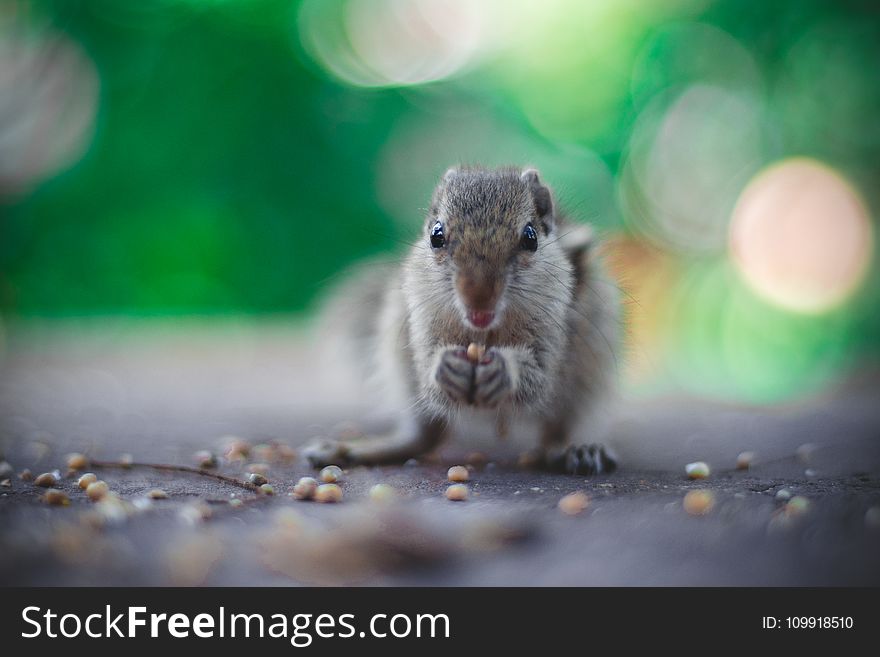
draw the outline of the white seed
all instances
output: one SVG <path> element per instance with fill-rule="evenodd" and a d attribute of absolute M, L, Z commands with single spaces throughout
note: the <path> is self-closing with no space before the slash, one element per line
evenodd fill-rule
<path fill-rule="evenodd" d="M 467 356 L 469 360 L 473 363 L 477 363 L 482 359 L 485 354 L 486 348 L 485 346 L 474 343 L 470 343 L 467 348 Z"/>
<path fill-rule="evenodd" d="M 156 488 L 151 490 L 147 493 L 147 497 L 151 499 L 168 499 L 168 494 L 164 490 Z"/>
<path fill-rule="evenodd" d="M 11 480 L 7 478 L 5 479 L 0 480 L 0 487 L 7 487 L 5 488 L 11 487 Z"/>
<path fill-rule="evenodd" d="M 77 481 L 79 488 L 84 490 L 88 488 L 89 485 L 97 481 L 97 476 L 93 473 L 86 473 L 79 477 Z"/>
<path fill-rule="evenodd" d="M 563 496 L 559 501 L 557 506 L 561 512 L 567 515 L 577 515 L 586 509 L 590 504 L 590 497 L 582 492 L 578 491 Z"/>
<path fill-rule="evenodd" d="M 274 495 L 275 491 L 273 486 L 267 483 L 260 485 L 260 490 L 263 494 L 270 495 Z"/>
<path fill-rule="evenodd" d="M 336 503 L 342 501 L 343 493 L 341 487 L 334 483 L 327 483 L 318 486 L 315 492 L 315 500 L 324 503 Z"/>
<path fill-rule="evenodd" d="M 67 456 L 66 464 L 69 469 L 77 471 L 82 470 L 88 467 L 89 461 L 87 457 L 80 453 L 72 453 Z"/>
<path fill-rule="evenodd" d="M 746 470 L 750 468 L 753 462 L 755 457 L 755 453 L 750 451 L 745 451 L 740 453 L 737 457 L 736 462 L 736 468 L 740 470 Z"/>
<path fill-rule="evenodd" d="M 690 463 L 685 466 L 685 470 L 688 477 L 692 479 L 702 479 L 707 478 L 710 474 L 710 467 L 704 462 L 693 462 L 695 463 Z"/>
<path fill-rule="evenodd" d="M 468 481 L 470 477 L 470 472 L 463 466 L 457 465 L 449 468 L 447 475 L 447 479 L 451 482 L 464 482 Z"/>
<path fill-rule="evenodd" d="M 109 487 L 107 483 L 101 480 L 98 480 L 88 485 L 86 489 L 86 493 L 89 498 L 94 501 L 98 501 L 108 495 L 109 491 Z"/>
<path fill-rule="evenodd" d="M 44 500 L 51 505 L 66 506 L 70 504 L 69 496 L 63 491 L 51 488 L 44 494 Z"/>
<path fill-rule="evenodd" d="M 320 480 L 325 483 L 334 483 L 340 481 L 342 478 L 343 472 L 337 465 L 329 465 L 322 469 L 319 475 Z"/>
<path fill-rule="evenodd" d="M 248 482 L 256 486 L 261 486 L 264 484 L 268 483 L 267 478 L 263 475 L 259 473 L 249 473 L 247 478 Z"/>
<path fill-rule="evenodd" d="M 303 500 L 313 499 L 319 484 L 313 477 L 302 477 L 294 487 L 290 494 L 292 496 L 296 499 Z"/>
<path fill-rule="evenodd" d="M 380 483 L 371 487 L 369 491 L 369 497 L 372 501 L 380 503 L 386 503 L 396 498 L 397 492 L 395 488 L 387 484 Z"/>
<path fill-rule="evenodd" d="M 786 489 L 781 489 L 775 494 L 775 499 L 781 501 L 789 500 L 791 497 L 791 492 Z"/>
<path fill-rule="evenodd" d="M 467 485 L 459 483 L 448 486 L 445 494 L 447 498 L 452 501 L 464 501 L 467 499 L 469 491 Z"/>
<path fill-rule="evenodd" d="M 683 502 L 683 508 L 689 515 L 699 516 L 708 514 L 714 506 L 715 502 L 714 494 L 708 490 L 694 490 L 688 492 L 685 496 Z"/>
<path fill-rule="evenodd" d="M 35 485 L 48 488 L 53 486 L 58 482 L 58 477 L 53 473 L 47 473 L 49 472 L 38 475 L 34 481 Z"/>

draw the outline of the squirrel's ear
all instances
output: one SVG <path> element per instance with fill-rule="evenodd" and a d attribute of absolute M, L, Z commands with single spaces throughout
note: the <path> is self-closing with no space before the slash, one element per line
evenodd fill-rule
<path fill-rule="evenodd" d="M 439 213 L 441 203 L 447 187 L 453 179 L 458 173 L 458 167 L 453 166 L 446 170 L 434 191 L 429 212 L 429 217 L 436 217 Z"/>
<path fill-rule="evenodd" d="M 458 167 L 453 166 L 447 169 L 442 178 L 442 184 L 445 185 L 450 183 L 453 178 L 457 175 L 458 171 Z"/>
<path fill-rule="evenodd" d="M 530 168 L 524 170 L 520 177 L 526 184 L 532 197 L 537 216 L 541 219 L 547 222 L 549 228 L 552 221 L 553 207 L 551 194 L 548 188 L 541 183 L 537 170 Z"/>

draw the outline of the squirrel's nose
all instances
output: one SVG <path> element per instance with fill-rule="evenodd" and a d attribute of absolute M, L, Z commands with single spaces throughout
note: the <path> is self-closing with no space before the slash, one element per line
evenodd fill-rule
<path fill-rule="evenodd" d="M 494 318 L 494 312 L 500 292 L 498 282 L 495 278 L 479 271 L 461 272 L 457 278 L 456 285 L 458 292 L 463 303 L 466 307 L 468 320 L 476 327 L 483 328 L 489 326 Z"/>

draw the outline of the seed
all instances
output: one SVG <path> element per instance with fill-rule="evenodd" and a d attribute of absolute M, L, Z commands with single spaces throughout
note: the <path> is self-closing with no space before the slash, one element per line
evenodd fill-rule
<path fill-rule="evenodd" d="M 319 483 L 312 477 L 302 477 L 294 487 L 290 494 L 296 499 L 303 500 L 313 499 Z"/>
<path fill-rule="evenodd" d="M 457 465 L 449 468 L 447 473 L 447 477 L 450 482 L 464 482 L 468 481 L 470 477 L 470 472 L 463 466 Z"/>
<path fill-rule="evenodd" d="M 315 494 L 315 500 L 324 503 L 334 503 L 342 501 L 343 493 L 341 487 L 334 483 L 326 483 L 317 487 Z"/>
<path fill-rule="evenodd" d="M 449 486 L 446 490 L 445 494 L 448 500 L 453 501 L 465 501 L 468 496 L 469 490 L 466 484 L 457 483 Z"/>
<path fill-rule="evenodd" d="M 322 469 L 319 475 L 320 480 L 325 483 L 334 483 L 340 481 L 342 478 L 343 472 L 337 465 L 329 465 Z"/>
<path fill-rule="evenodd" d="M 147 493 L 147 497 L 151 499 L 168 499 L 168 494 L 164 490 L 156 488 L 151 490 Z"/>
<path fill-rule="evenodd" d="M 234 498 L 229 501 L 229 505 L 232 507 L 240 507 L 245 503 L 239 498 Z"/>
<path fill-rule="evenodd" d="M 683 508 L 689 515 L 699 516 L 708 514 L 713 508 L 715 503 L 714 494 L 708 490 L 694 490 L 688 492 L 685 496 L 683 502 Z"/>
<path fill-rule="evenodd" d="M 750 468 L 754 460 L 755 456 L 754 452 L 749 451 L 745 451 L 740 453 L 737 457 L 736 462 L 736 468 L 740 470 L 746 470 Z"/>
<path fill-rule="evenodd" d="M 812 443 L 805 443 L 798 447 L 795 452 L 795 455 L 798 460 L 805 464 L 809 463 L 812 460 L 813 456 L 817 449 L 816 445 Z"/>
<path fill-rule="evenodd" d="M 125 453 L 120 456 L 119 462 L 122 467 L 128 469 L 132 467 L 134 459 L 130 453 Z"/>
<path fill-rule="evenodd" d="M 238 439 L 232 438 L 227 444 L 223 452 L 225 458 L 230 461 L 242 461 L 250 454 L 251 446 L 248 442 Z"/>
<path fill-rule="evenodd" d="M 0 480 L 0 487 L 7 487 L 5 488 L 11 487 L 11 480 L 7 478 L 7 479 Z"/>
<path fill-rule="evenodd" d="M 703 479 L 708 477 L 710 473 L 710 467 L 704 462 L 695 462 L 686 465 L 685 468 L 688 477 L 692 479 Z"/>
<path fill-rule="evenodd" d="M 540 454 L 536 451 L 528 451 L 520 454 L 517 463 L 518 467 L 525 469 L 533 469 L 539 466 L 541 459 Z"/>
<path fill-rule="evenodd" d="M 590 497 L 584 493 L 578 491 L 566 495 L 559 500 L 558 507 L 561 512 L 567 515 L 577 515 L 586 509 L 590 504 Z"/>
<path fill-rule="evenodd" d="M 215 455 L 211 452 L 207 450 L 200 450 L 193 455 L 194 460 L 198 464 L 200 468 L 213 468 L 217 467 L 217 460 Z"/>
<path fill-rule="evenodd" d="M 19 475 L 19 478 L 24 481 L 33 481 L 34 477 L 33 473 L 28 469 L 24 469 Z"/>
<path fill-rule="evenodd" d="M 63 491 L 51 488 L 45 492 L 44 498 L 45 502 L 51 505 L 66 506 L 70 504 L 69 496 Z"/>
<path fill-rule="evenodd" d="M 465 460 L 467 464 L 479 468 L 485 466 L 488 461 L 487 455 L 483 452 L 475 451 L 468 454 Z"/>
<path fill-rule="evenodd" d="M 14 471 L 13 465 L 4 460 L 0 460 L 0 477 L 4 478 L 11 475 Z"/>
<path fill-rule="evenodd" d="M 85 469 L 89 465 L 89 461 L 87 457 L 80 453 L 72 453 L 67 456 L 67 467 L 72 470 L 76 471 Z"/>
<path fill-rule="evenodd" d="M 87 489 L 89 485 L 97 481 L 97 476 L 93 473 L 86 473 L 79 477 L 77 481 L 78 487 L 84 490 Z"/>
<path fill-rule="evenodd" d="M 285 444 L 279 444 L 276 449 L 276 457 L 278 461 L 284 464 L 288 464 L 297 460 L 297 451 Z"/>
<path fill-rule="evenodd" d="M 269 464 L 263 463 L 253 463 L 248 465 L 245 469 L 249 472 L 260 474 L 264 476 L 268 475 L 270 468 Z"/>
<path fill-rule="evenodd" d="M 268 483 L 267 478 L 263 475 L 259 473 L 248 473 L 247 479 L 250 483 L 256 486 L 261 486 L 264 484 Z"/>
<path fill-rule="evenodd" d="M 479 345 L 475 343 L 470 343 L 467 348 L 467 356 L 469 360 L 473 363 L 477 363 L 482 359 L 485 354 L 486 349 L 484 345 Z"/>
<path fill-rule="evenodd" d="M 273 486 L 267 483 L 260 485 L 260 490 L 263 494 L 270 495 L 274 495 L 275 491 Z"/>
<path fill-rule="evenodd" d="M 806 497 L 800 496 L 793 496 L 788 502 L 785 507 L 785 513 L 796 516 L 800 516 L 804 514 L 809 510 L 810 502 Z"/>
<path fill-rule="evenodd" d="M 387 484 L 380 483 L 371 487 L 369 491 L 369 496 L 372 501 L 380 503 L 385 503 L 394 499 L 397 495 L 395 488 Z"/>
<path fill-rule="evenodd" d="M 775 499 L 781 501 L 789 500 L 791 497 L 791 493 L 786 489 L 781 489 L 775 494 Z"/>
<path fill-rule="evenodd" d="M 98 501 L 108 495 L 109 491 L 109 487 L 107 483 L 101 480 L 98 480 L 88 485 L 86 489 L 86 493 L 89 498 L 94 501 Z"/>
<path fill-rule="evenodd" d="M 57 483 L 58 479 L 54 473 L 44 473 L 38 476 L 37 476 L 34 482 L 35 485 L 48 488 L 53 486 Z"/>

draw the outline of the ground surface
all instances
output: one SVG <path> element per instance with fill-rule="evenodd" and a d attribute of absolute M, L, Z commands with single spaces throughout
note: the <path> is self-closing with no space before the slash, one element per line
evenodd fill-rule
<path fill-rule="evenodd" d="M 242 479 L 250 461 L 267 460 L 277 496 L 263 497 L 199 475 L 155 472 L 149 469 L 94 469 L 126 503 L 99 513 L 69 477 L 58 484 L 73 500 L 68 507 L 51 507 L 39 500 L 42 490 L 16 476 L 24 467 L 38 473 L 64 468 L 64 455 L 74 450 L 109 461 L 129 452 L 136 460 L 193 465 L 192 453 L 203 448 L 221 452 L 225 436 L 238 436 L 255 445 L 275 442 L 294 447 L 311 437 L 351 430 L 340 423 L 354 419 L 367 431 L 380 421 L 353 402 L 355 387 L 340 384 L 296 337 L 281 329 L 238 328 L 192 334 L 169 328 L 143 333 L 112 325 L 81 332 L 8 331 L 0 387 L 0 448 L 15 472 L 0 494 L 0 583 L 36 585 L 131 585 L 180 584 L 241 585 L 344 584 L 467 585 L 880 585 L 880 531 L 868 510 L 880 506 L 880 415 L 875 377 L 864 377 L 826 397 L 783 409 L 730 408 L 670 399 L 630 401 L 615 410 L 610 440 L 625 464 L 618 474 L 594 478 L 554 475 L 518 468 L 515 457 L 529 444 L 515 434 L 507 443 L 465 431 L 438 456 L 415 465 L 350 470 L 343 483 L 345 499 L 339 506 L 299 502 L 285 495 L 297 478 L 314 472 L 302 461 L 287 463 L 269 451 L 240 462 L 222 463 L 218 471 Z M 470 500 L 455 504 L 444 499 L 446 468 L 475 449 L 487 453 L 490 463 L 473 469 Z M 716 504 L 706 516 L 689 516 L 681 506 L 685 493 L 695 488 L 712 490 Z M 591 505 L 578 516 L 564 516 L 555 506 L 562 495 L 579 490 L 591 495 Z M 383 505 L 368 501 L 368 489 L 381 481 L 399 490 L 399 503 Z M 700 459 L 714 466 L 710 479 L 692 483 L 683 474 L 684 463 Z M 798 514 L 776 498 L 781 489 L 810 500 L 806 512 Z M 749 471 L 734 470 L 735 455 L 746 449 L 758 453 Z M 170 497 L 146 506 L 143 494 L 160 486 Z M 805 442 L 815 446 L 806 460 L 794 453 Z M 242 507 L 229 507 L 231 495 L 246 501 Z"/>

